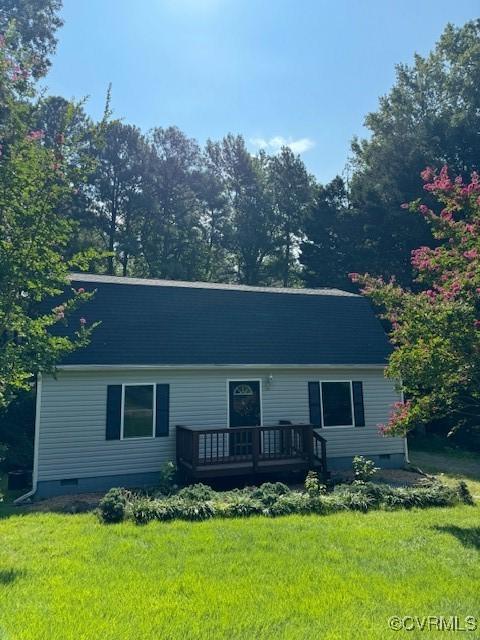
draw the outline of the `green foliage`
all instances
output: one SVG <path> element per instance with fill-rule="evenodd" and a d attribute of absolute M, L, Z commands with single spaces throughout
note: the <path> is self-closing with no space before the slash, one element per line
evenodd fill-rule
<path fill-rule="evenodd" d="M 272 483 L 268 482 L 254 488 L 251 492 L 251 495 L 253 499 L 257 500 L 266 507 L 268 507 L 275 503 L 279 497 L 290 493 L 290 488 L 285 484 L 280 482 Z"/>
<path fill-rule="evenodd" d="M 231 492 L 228 494 L 223 496 L 217 504 L 217 511 L 218 515 L 226 518 L 237 517 L 247 517 L 262 514 L 264 510 L 264 505 L 259 501 L 246 494 Z"/>
<path fill-rule="evenodd" d="M 467 505 L 473 506 L 475 504 L 474 500 L 466 483 L 464 480 L 458 481 L 457 489 L 457 493 L 460 501 Z"/>
<path fill-rule="evenodd" d="M 62 6 L 62 0 L 2 0 L 0 7 L 0 34 L 5 34 L 12 25 L 15 30 L 11 41 L 13 48 L 27 51 L 30 64 L 31 73 L 37 79 L 46 74 L 50 65 L 49 57 L 55 52 L 57 41 L 54 33 L 63 25 L 63 21 L 58 15 Z"/>
<path fill-rule="evenodd" d="M 472 499 L 467 487 L 463 483 L 451 488 L 439 482 L 433 482 L 427 486 L 398 488 L 366 482 L 355 482 L 350 485 L 340 485 L 332 492 L 326 494 L 322 485 L 315 484 L 315 490 L 308 492 L 293 491 L 281 483 L 266 483 L 258 487 L 251 487 L 241 490 L 218 492 L 203 484 L 186 487 L 173 496 L 151 497 L 140 494 L 136 495 L 121 489 L 112 489 L 101 501 L 98 512 L 101 522 L 118 522 L 128 517 L 138 524 L 145 524 L 154 520 L 162 521 L 179 520 L 198 521 L 218 517 L 228 518 L 258 516 L 275 517 L 284 515 L 313 513 L 324 515 L 342 511 L 358 511 L 365 512 L 376 509 L 417 508 L 452 506 L 459 503 L 472 504 Z"/>
<path fill-rule="evenodd" d="M 76 187 L 82 176 L 83 165 L 75 151 L 75 142 L 58 129 L 53 145 L 46 145 L 43 131 L 32 129 L 33 114 L 36 104 L 35 88 L 30 79 L 29 51 L 17 45 L 24 39 L 12 26 L 0 42 L 0 272 L 0 407 L 8 404 L 19 390 L 28 390 L 34 374 L 40 371 L 52 372 L 57 362 L 68 353 L 87 344 L 93 327 L 82 322 L 66 336 L 60 334 L 55 326 L 66 322 L 69 315 L 94 294 L 72 291 L 69 299 L 52 309 L 44 305 L 47 299 L 61 294 L 68 286 L 68 271 L 76 267 L 85 268 L 93 255 L 79 255 L 67 260 L 64 254 L 75 228 L 74 223 L 62 214 L 61 206 Z M 41 38 L 34 41 L 41 47 Z"/>
<path fill-rule="evenodd" d="M 162 465 L 159 475 L 157 487 L 160 493 L 164 495 L 168 495 L 172 493 L 176 487 L 176 483 L 175 485 L 177 471 L 176 466 L 173 462 L 169 461 Z"/>
<path fill-rule="evenodd" d="M 278 496 L 274 502 L 268 506 L 268 510 L 264 511 L 264 515 L 269 515 L 273 517 L 285 515 L 298 514 L 305 514 L 314 510 L 312 507 L 312 495 L 304 493 L 292 491 Z"/>
<path fill-rule="evenodd" d="M 185 487 L 178 491 L 177 496 L 182 499 L 186 500 L 197 501 L 207 501 L 213 498 L 216 492 L 210 487 L 206 485 L 201 483 L 197 483 L 197 484 Z"/>
<path fill-rule="evenodd" d="M 320 480 L 318 472 L 313 471 L 309 471 L 306 476 L 304 484 L 305 490 L 311 497 L 322 494 L 326 492 L 326 488 L 324 484 Z"/>
<path fill-rule="evenodd" d="M 372 479 L 372 478 L 378 470 L 373 461 L 368 459 L 363 456 L 359 455 L 354 457 L 352 462 L 352 466 L 355 480 L 361 482 L 367 482 Z"/>
<path fill-rule="evenodd" d="M 273 236 L 276 247 L 276 256 L 272 268 L 275 277 L 286 287 L 292 285 L 292 273 L 295 269 L 296 256 L 300 239 L 304 231 L 306 219 L 310 213 L 313 197 L 315 180 L 308 173 L 302 160 L 287 147 L 282 147 L 279 153 L 270 158 L 268 164 L 268 182 L 272 191 L 274 223 L 275 230 Z"/>
<path fill-rule="evenodd" d="M 403 288 L 393 278 L 389 281 L 367 275 L 352 274 L 353 279 L 363 285 L 363 290 L 381 310 L 382 315 L 391 325 L 391 338 L 396 348 L 390 358 L 387 375 L 401 381 L 407 400 L 394 405 L 390 419 L 383 429 L 386 434 L 403 434 L 415 427 L 448 416 L 452 425 L 452 432 L 470 422 L 478 425 L 480 414 L 480 325 L 479 310 L 480 288 L 480 180 L 477 173 L 473 172 L 469 181 L 459 176 L 453 177 L 445 165 L 439 173 L 428 167 L 422 174 L 425 191 L 432 197 L 432 206 L 417 201 L 403 204 L 403 208 L 426 219 L 439 246 L 433 248 L 423 246 L 412 252 L 411 263 L 417 275 L 417 285 L 415 290 Z"/>
<path fill-rule="evenodd" d="M 478 19 L 459 27 L 448 25 L 430 54 L 425 57 L 416 54 L 412 65 L 399 64 L 396 69 L 396 82 L 388 94 L 380 98 L 377 110 L 366 116 L 365 123 L 370 135 L 364 140 L 354 140 L 352 146 L 353 156 L 348 169 L 347 188 L 339 176 L 319 191 L 311 218 L 307 221 L 306 240 L 302 245 L 301 261 L 305 268 L 304 276 L 307 286 L 337 286 L 349 288 L 347 274 L 352 271 L 373 273 L 388 278 L 393 275 L 402 285 L 412 286 L 413 276 L 409 261 L 411 251 L 418 247 L 431 244 L 432 238 L 427 221 L 419 216 L 406 221 L 398 205 L 425 195 L 417 177 L 426 166 L 442 166 L 445 162 L 456 172 L 464 176 L 479 168 L 480 138 L 476 133 L 480 128 L 480 95 L 477 88 L 480 77 L 480 59 L 479 55 L 480 23 Z"/>
<path fill-rule="evenodd" d="M 105 495 L 99 503 L 98 513 L 101 521 L 108 524 L 121 522 L 125 519 L 129 505 L 132 500 L 131 493 L 122 488 L 111 488 Z"/>
<path fill-rule="evenodd" d="M 0 467 L 7 470 L 22 469 L 31 469 L 33 464 L 33 447 L 35 420 L 35 390 L 20 393 L 6 408 L 0 410 L 0 440 L 6 447 L 3 464 L 0 459 Z"/>

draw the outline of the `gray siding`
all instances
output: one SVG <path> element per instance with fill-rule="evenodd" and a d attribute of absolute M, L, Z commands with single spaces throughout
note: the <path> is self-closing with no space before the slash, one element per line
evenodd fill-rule
<path fill-rule="evenodd" d="M 39 432 L 38 481 L 156 472 L 164 461 L 175 460 L 175 424 L 223 427 L 227 425 L 227 380 L 262 379 L 263 424 L 274 424 L 283 419 L 309 423 L 308 389 L 308 380 L 362 380 L 364 384 L 364 397 L 366 426 L 362 428 L 325 428 L 320 431 L 327 440 L 327 453 L 329 458 L 357 455 L 404 454 L 404 439 L 380 437 L 377 425 L 387 420 L 391 404 L 400 398 L 392 382 L 384 378 L 382 370 L 336 369 L 323 370 L 301 369 L 256 370 L 252 369 L 230 370 L 223 369 L 190 371 L 180 370 L 97 371 L 85 372 L 60 371 L 57 378 L 43 377 Z M 106 399 L 107 385 L 139 382 L 170 383 L 170 437 L 105 441 Z M 271 385 L 266 384 L 269 373 L 274 376 Z"/>

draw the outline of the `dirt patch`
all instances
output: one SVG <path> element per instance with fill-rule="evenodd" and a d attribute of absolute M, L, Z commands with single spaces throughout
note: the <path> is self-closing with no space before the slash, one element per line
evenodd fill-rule
<path fill-rule="evenodd" d="M 419 485 L 425 482 L 426 476 L 415 469 L 381 469 L 376 473 L 372 479 L 373 482 L 377 482 L 387 484 L 394 486 L 412 486 Z M 331 478 L 335 484 L 343 482 L 351 483 L 354 478 L 352 471 L 332 471 Z"/>
<path fill-rule="evenodd" d="M 77 513 L 82 513 L 94 510 L 103 496 L 104 492 L 98 493 L 89 493 L 70 495 L 65 495 L 53 497 L 33 502 L 29 506 L 29 511 L 42 512 Z"/>

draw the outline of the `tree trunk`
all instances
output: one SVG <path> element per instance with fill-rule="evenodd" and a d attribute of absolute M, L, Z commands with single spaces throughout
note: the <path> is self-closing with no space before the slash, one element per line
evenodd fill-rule
<path fill-rule="evenodd" d="M 283 280 L 283 286 L 288 288 L 289 284 L 289 271 L 290 263 L 291 243 L 291 239 L 289 231 L 287 230 L 286 236 L 284 262 L 284 266 L 283 273 L 284 271 Z"/>
<path fill-rule="evenodd" d="M 115 246 L 116 226 L 117 211 L 116 202 L 116 179 L 114 178 L 113 186 L 112 190 L 111 211 L 111 216 L 109 234 L 109 251 L 112 255 L 108 256 L 108 275 L 114 275 L 114 250 Z"/>

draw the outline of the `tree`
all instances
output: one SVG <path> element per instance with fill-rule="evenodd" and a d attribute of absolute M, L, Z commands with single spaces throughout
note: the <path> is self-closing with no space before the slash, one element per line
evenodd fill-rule
<path fill-rule="evenodd" d="M 92 296 L 82 291 L 72 292 L 71 298 L 49 310 L 46 300 L 63 292 L 67 285 L 67 274 L 72 265 L 83 267 L 91 255 L 78 256 L 72 261 L 65 260 L 62 253 L 69 240 L 72 229 L 72 222 L 58 214 L 58 205 L 72 187 L 66 160 L 71 155 L 70 140 L 58 138 L 55 147 L 50 148 L 43 144 L 43 131 L 30 129 L 25 104 L 34 91 L 26 65 L 29 56 L 17 48 L 15 35 L 11 30 L 0 44 L 0 110 L 3 118 L 0 123 L 2 143 L 0 159 L 0 406 L 6 406 L 19 390 L 28 388 L 34 374 L 40 370 L 52 371 L 60 357 L 87 343 L 93 327 L 87 328 L 84 318 L 71 337 L 55 335 L 52 330 L 57 323 L 65 322 L 70 312 Z"/>
<path fill-rule="evenodd" d="M 307 287 L 338 287 L 351 290 L 352 286 L 348 276 L 349 271 L 358 267 L 359 261 L 356 240 L 360 235 L 359 231 L 355 226 L 356 219 L 352 214 L 349 204 L 347 190 L 342 178 L 338 176 L 325 186 L 318 185 L 311 209 L 305 220 L 305 238 L 301 244 L 300 262 L 303 266 L 302 278 Z"/>
<path fill-rule="evenodd" d="M 103 236 L 91 206 L 93 177 L 97 168 L 97 150 L 103 137 L 103 120 L 100 125 L 95 126 L 84 110 L 82 101 L 77 103 L 68 101 L 60 96 L 43 96 L 32 104 L 30 118 L 32 130 L 38 130 L 43 132 L 42 142 L 44 146 L 55 150 L 59 140 L 69 140 L 68 148 L 63 144 L 63 153 L 68 151 L 69 157 L 64 159 L 64 170 L 68 170 L 68 178 L 77 188 L 65 191 L 64 198 L 58 205 L 58 213 L 71 221 L 75 226 L 68 245 L 63 253 L 67 259 L 82 251 L 94 247 L 100 252 L 105 249 Z"/>
<path fill-rule="evenodd" d="M 231 232 L 229 247 L 234 259 L 236 279 L 243 284 L 258 285 L 265 281 L 265 261 L 273 252 L 273 235 L 274 227 L 273 202 L 268 182 L 268 158 L 262 153 L 257 157 L 253 157 L 246 148 L 243 138 L 229 134 L 220 142 L 207 141 L 206 149 L 211 165 L 215 167 L 215 173 L 221 182 L 226 201 L 230 210 Z"/>
<path fill-rule="evenodd" d="M 90 181 L 89 198 L 90 202 L 89 211 L 93 217 L 97 228 L 105 241 L 105 247 L 109 253 L 107 271 L 112 275 L 116 273 L 116 265 L 120 263 L 123 277 L 128 274 L 129 261 L 132 255 L 138 254 L 135 226 L 144 175 L 144 165 L 149 151 L 147 143 L 137 127 L 123 124 L 117 119 L 106 124 L 93 143 L 91 152 L 96 165 Z"/>
<path fill-rule="evenodd" d="M 268 180 L 273 200 L 276 250 L 278 254 L 279 275 L 284 287 L 288 287 L 291 279 L 291 272 L 297 261 L 298 246 L 311 205 L 313 192 L 313 179 L 309 175 L 302 160 L 287 147 L 282 147 L 279 154 L 268 159 Z"/>
<path fill-rule="evenodd" d="M 49 57 L 55 52 L 57 41 L 55 36 L 56 30 L 63 25 L 63 21 L 58 15 L 62 5 L 62 0 L 2 0 L 0 7 L 0 34 L 5 35 L 12 25 L 13 27 L 12 35 L 10 42 L 12 49 L 21 50 L 28 56 L 28 71 L 36 79 L 46 74 L 50 65 Z M 23 71 L 27 72 L 27 67 L 23 66 Z"/>
<path fill-rule="evenodd" d="M 154 129 L 150 141 L 152 151 L 145 176 L 142 220 L 140 232 L 140 243 L 147 274 L 151 277 L 192 280 L 200 278 L 204 261 L 204 248 L 202 240 L 202 207 L 199 196 L 202 167 L 202 162 L 200 149 L 196 141 L 187 137 L 176 127 Z"/>
<path fill-rule="evenodd" d="M 402 287 L 392 278 L 388 281 L 368 275 L 352 274 L 353 280 L 362 284 L 364 293 L 383 309 L 382 315 L 391 325 L 391 338 L 396 348 L 390 359 L 387 374 L 400 381 L 408 400 L 395 404 L 389 423 L 382 428 L 388 434 L 402 433 L 437 418 L 448 417 L 452 425 L 451 434 L 471 420 L 478 426 L 480 417 L 480 180 L 477 173 L 473 172 L 470 181 L 466 183 L 461 175 L 452 180 L 445 165 L 438 175 L 430 167 L 421 174 L 425 182 L 424 189 L 439 205 L 431 207 L 417 200 L 402 207 L 422 216 L 433 231 L 433 236 L 440 244 L 435 247 L 422 246 L 412 252 L 411 263 L 416 275 L 418 292 Z"/>
<path fill-rule="evenodd" d="M 201 222 L 203 241 L 204 263 L 201 276 L 205 281 L 222 282 L 229 282 L 236 276 L 231 266 L 231 255 L 229 249 L 231 243 L 232 231 L 230 214 L 226 195 L 223 189 L 221 179 L 217 176 L 214 165 L 210 162 L 208 154 L 204 154 L 202 160 L 203 169 L 200 175 L 197 192 L 201 209 Z"/>
<path fill-rule="evenodd" d="M 448 25 L 435 48 L 426 58 L 416 55 L 413 66 L 398 65 L 396 82 L 389 94 L 381 98 L 378 110 L 366 117 L 365 123 L 371 134 L 369 140 L 355 141 L 352 146 L 354 170 L 351 183 L 350 200 L 360 234 L 357 241 L 362 261 L 361 269 L 388 276 L 395 274 L 398 280 L 407 285 L 411 285 L 410 253 L 415 247 L 431 242 L 430 230 L 425 220 L 412 218 L 407 225 L 398 208 L 398 202 L 409 201 L 421 196 L 416 176 L 426 165 L 441 166 L 446 162 L 451 169 L 466 178 L 471 171 L 478 169 L 480 154 L 480 139 L 476 132 L 480 129 L 480 20 L 474 20 L 459 28 Z"/>

